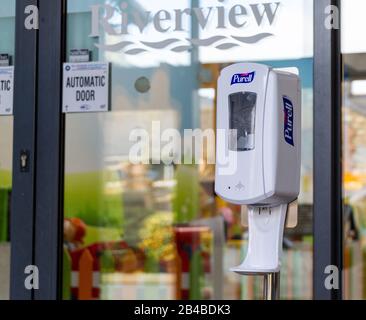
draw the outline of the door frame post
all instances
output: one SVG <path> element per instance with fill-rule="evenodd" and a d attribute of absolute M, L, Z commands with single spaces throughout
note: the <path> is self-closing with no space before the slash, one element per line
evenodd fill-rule
<path fill-rule="evenodd" d="M 10 298 L 16 300 L 29 300 L 33 298 L 34 291 L 26 288 L 25 283 L 26 276 L 25 271 L 26 267 L 34 265 L 34 220 L 35 198 L 35 182 L 36 170 L 35 166 L 36 154 L 36 144 L 35 139 L 36 131 L 37 89 L 38 59 L 37 55 L 38 35 L 38 30 L 27 30 L 24 25 L 25 19 L 25 7 L 31 5 L 38 5 L 38 0 L 17 0 L 16 4 L 15 31 L 16 29 L 15 50 L 14 102 L 13 153 L 12 192 L 11 203 L 10 231 L 11 249 Z M 22 168 L 20 159 L 21 155 L 26 156 L 26 167 Z"/>
<path fill-rule="evenodd" d="M 329 16 L 330 5 L 339 10 L 334 14 L 341 13 L 340 0 L 314 0 L 314 7 L 314 217 L 313 221 L 314 229 L 314 257 L 313 284 L 314 300 L 337 300 L 342 299 L 343 240 L 342 193 L 342 125 L 341 84 L 341 73 L 342 69 L 340 47 L 340 29 L 326 27 L 326 20 Z M 338 268 L 338 289 L 326 288 L 325 281 L 329 274 L 326 269 L 329 265 Z"/>

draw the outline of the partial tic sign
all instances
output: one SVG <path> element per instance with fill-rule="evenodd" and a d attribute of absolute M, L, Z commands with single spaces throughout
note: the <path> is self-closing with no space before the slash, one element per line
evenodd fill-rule
<path fill-rule="evenodd" d="M 109 77 L 109 63 L 99 62 L 90 62 L 86 63 L 64 63 L 63 68 L 63 113 L 105 112 L 109 111 L 110 102 Z"/>
<path fill-rule="evenodd" d="M 14 81 L 14 68 L 15 67 L 12 66 L 8 67 L 0 67 L 0 115 L 12 115 L 13 113 L 13 103 Z"/>

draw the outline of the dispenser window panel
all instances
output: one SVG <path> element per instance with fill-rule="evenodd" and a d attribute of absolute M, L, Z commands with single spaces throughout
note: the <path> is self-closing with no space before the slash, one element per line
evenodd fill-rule
<path fill-rule="evenodd" d="M 255 149 L 255 122 L 256 108 L 257 94 L 252 92 L 240 92 L 229 95 L 229 127 L 230 131 L 229 142 L 229 149 L 232 151 L 249 151 Z"/>

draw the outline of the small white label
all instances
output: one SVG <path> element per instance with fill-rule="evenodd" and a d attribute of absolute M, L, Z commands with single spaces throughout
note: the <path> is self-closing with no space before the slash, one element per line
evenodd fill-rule
<path fill-rule="evenodd" d="M 91 62 L 89 63 L 65 63 L 63 67 L 63 113 L 69 113 L 102 112 L 109 112 L 109 63 L 99 62 Z"/>
<path fill-rule="evenodd" d="M 74 49 L 70 51 L 70 58 L 69 62 L 72 63 L 90 62 L 90 51 L 87 49 Z"/>
<path fill-rule="evenodd" d="M 9 66 L 10 64 L 10 58 L 9 54 L 0 54 L 0 67 L 2 67 Z"/>
<path fill-rule="evenodd" d="M 0 67 L 0 115 L 12 115 L 13 113 L 13 103 L 14 81 L 14 67 L 12 66 L 10 67 Z"/>

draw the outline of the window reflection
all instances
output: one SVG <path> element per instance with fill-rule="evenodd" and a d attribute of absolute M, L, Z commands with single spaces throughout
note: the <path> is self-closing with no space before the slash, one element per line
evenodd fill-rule
<path fill-rule="evenodd" d="M 119 1 L 85 1 L 68 0 L 68 50 L 84 48 L 91 50 L 94 61 L 102 60 L 112 62 L 112 111 L 107 114 L 79 114 L 67 115 L 66 128 L 65 201 L 64 299 L 261 299 L 260 278 L 242 278 L 229 272 L 229 267 L 238 265 L 246 248 L 246 234 L 241 222 L 241 208 L 224 202 L 214 195 L 214 165 L 207 161 L 216 150 L 207 148 L 191 163 L 181 163 L 189 157 L 184 148 L 186 141 L 179 145 L 171 136 L 184 136 L 184 129 L 215 129 L 216 82 L 221 69 L 228 63 L 251 59 L 277 67 L 298 67 L 303 83 L 303 171 L 299 228 L 287 232 L 282 278 L 282 299 L 310 299 L 312 276 L 312 73 L 312 34 L 305 26 L 312 26 L 312 1 L 283 1 L 281 11 L 296 16 L 286 22 L 273 18 L 272 25 L 267 18 L 259 27 L 254 12 L 248 13 L 248 28 L 235 28 L 226 21 L 227 29 L 220 28 L 220 10 L 225 10 L 226 20 L 231 9 L 242 1 L 218 1 L 217 6 L 223 9 L 212 8 L 212 17 L 207 15 L 213 2 L 203 1 L 123 1 L 121 6 Z M 157 29 L 151 20 L 141 33 L 135 23 L 126 24 L 129 34 L 113 34 L 122 31 L 121 18 L 128 8 L 142 14 L 150 12 L 151 16 L 163 9 L 171 14 L 171 19 L 166 18 Z M 92 38 L 90 28 L 92 16 L 89 5 L 105 5 L 112 6 L 109 30 L 97 23 Z M 236 45 L 229 47 L 226 38 L 239 32 L 252 36 L 253 32 L 264 33 L 275 32 L 275 36 L 245 44 L 232 38 Z M 175 14 L 181 14 L 187 9 L 202 8 L 198 16 L 184 14 L 177 29 Z M 139 155 L 143 163 L 135 163 L 129 151 L 139 142 L 142 146 Z M 166 159 L 179 159 L 180 163 L 167 164 Z M 289 31 L 289 22 L 302 36 Z M 294 40 L 292 48 L 282 45 L 290 40 Z M 97 8 L 99 19 L 104 13 L 103 8 Z M 159 27 L 167 28 L 171 30 L 159 33 Z M 145 133 L 137 139 L 133 132 Z"/>
<path fill-rule="evenodd" d="M 364 292 L 366 287 L 365 276 L 363 271 L 363 267 L 365 263 L 364 255 L 365 249 L 364 243 L 365 217 L 365 187 L 366 183 L 365 151 L 365 133 L 364 126 L 366 123 L 366 116 L 364 112 L 364 97 L 366 93 L 362 78 L 363 69 L 361 65 L 357 66 L 357 61 L 365 54 L 347 54 L 344 56 L 345 68 L 343 108 L 344 130 L 343 162 L 345 199 L 344 222 L 344 235 L 345 239 L 344 258 L 345 271 L 344 272 L 344 295 L 346 299 L 366 299 Z"/>
<path fill-rule="evenodd" d="M 343 218 L 344 252 L 343 262 L 344 266 L 343 277 L 343 298 L 353 300 L 366 299 L 366 276 L 365 272 L 366 258 L 365 252 L 366 204 L 365 200 L 366 174 L 366 168 L 365 164 L 366 148 L 365 140 L 366 108 L 365 99 L 366 95 L 365 84 L 366 77 L 365 58 L 365 41 L 360 41 L 359 34 L 365 22 L 361 19 L 357 24 L 356 22 L 365 6 L 365 2 L 357 0 L 342 2 L 342 46 L 343 76 L 342 89 L 343 153 L 342 162 L 343 166 L 344 214 Z"/>

